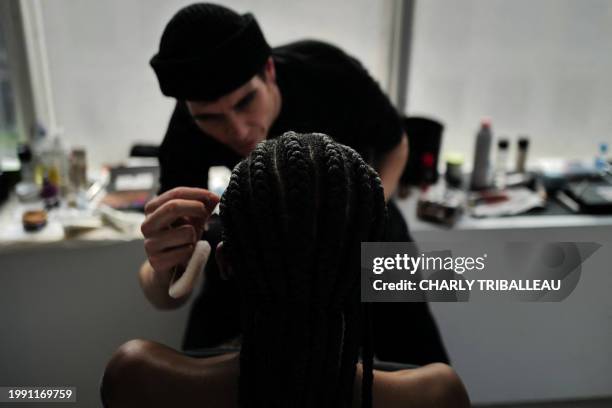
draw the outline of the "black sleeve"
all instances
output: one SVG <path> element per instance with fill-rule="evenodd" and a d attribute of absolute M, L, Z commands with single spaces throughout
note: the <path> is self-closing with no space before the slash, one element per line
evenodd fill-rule
<path fill-rule="evenodd" d="M 183 102 L 177 102 L 159 152 L 160 178 L 159 183 L 160 187 L 158 193 L 160 194 L 173 188 L 180 186 L 207 188 L 208 170 L 210 166 L 209 152 L 204 143 L 205 136 L 194 123 Z"/>

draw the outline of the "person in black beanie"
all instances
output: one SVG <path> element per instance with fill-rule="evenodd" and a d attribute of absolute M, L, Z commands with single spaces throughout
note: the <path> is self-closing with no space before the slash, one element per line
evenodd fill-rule
<path fill-rule="evenodd" d="M 408 152 L 408 141 L 397 112 L 381 89 L 357 60 L 335 46 L 320 41 L 304 40 L 273 48 L 269 46 L 254 16 L 249 13 L 242 15 L 220 5 L 198 3 L 183 8 L 169 21 L 162 35 L 159 50 L 150 61 L 163 94 L 176 99 L 176 105 L 159 152 L 160 170 L 160 194 L 145 207 L 146 218 L 142 226 L 148 258 L 140 269 L 139 277 L 144 293 L 151 303 L 162 310 L 176 308 L 185 303 L 190 294 L 174 299 L 167 294 L 175 272 L 184 267 L 192 254 L 195 242 L 203 237 L 214 247 L 221 241 L 218 218 L 210 214 L 220 198 L 208 190 L 208 171 L 211 166 L 233 167 L 263 140 L 276 137 L 290 130 L 300 133 L 321 132 L 356 150 L 380 174 L 388 207 L 387 241 L 412 241 L 405 221 L 391 198 L 404 168 Z M 374 351 L 379 359 L 421 365 L 449 360 L 427 303 L 380 303 L 373 305 L 374 329 Z M 215 260 L 211 258 L 206 268 L 203 289 L 193 304 L 183 344 L 185 350 L 220 346 L 240 335 L 239 309 L 235 284 L 231 279 L 221 279 Z"/>

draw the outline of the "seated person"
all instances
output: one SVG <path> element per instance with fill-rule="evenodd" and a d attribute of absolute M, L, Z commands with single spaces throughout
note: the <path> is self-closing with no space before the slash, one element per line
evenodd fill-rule
<path fill-rule="evenodd" d="M 436 363 L 413 369 L 388 372 L 373 370 L 370 304 L 360 303 L 360 241 L 378 241 L 383 233 L 386 210 L 380 178 L 355 151 L 321 134 L 298 135 L 290 131 L 283 136 L 260 143 L 252 153 L 235 167 L 220 206 L 224 242 L 216 249 L 222 272 L 237 280 L 241 301 L 242 334 L 240 352 L 196 360 L 161 344 L 135 339 L 120 347 L 107 366 L 102 385 L 102 399 L 106 407 L 163 406 L 240 407 L 469 407 L 469 400 L 460 379 L 448 365 Z"/>

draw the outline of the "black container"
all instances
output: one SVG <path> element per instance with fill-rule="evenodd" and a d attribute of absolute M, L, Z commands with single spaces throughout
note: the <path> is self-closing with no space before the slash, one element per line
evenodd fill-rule
<path fill-rule="evenodd" d="M 407 135 L 409 143 L 409 154 L 407 163 L 400 179 L 400 186 L 419 186 L 432 184 L 436 183 L 439 177 L 438 168 L 439 157 L 443 131 L 444 127 L 443 124 L 435 120 L 423 117 L 409 117 L 403 119 L 404 129 Z M 425 162 L 429 162 L 433 156 L 433 166 L 425 165 Z"/>
<path fill-rule="evenodd" d="M 0 203 L 4 202 L 8 197 L 15 186 L 20 180 L 20 173 L 17 171 L 8 171 L 2 172 L 0 169 Z"/>

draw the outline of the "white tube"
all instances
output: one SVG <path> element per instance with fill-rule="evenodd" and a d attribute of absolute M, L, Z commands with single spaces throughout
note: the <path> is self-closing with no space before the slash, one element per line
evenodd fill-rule
<path fill-rule="evenodd" d="M 206 241 L 201 240 L 197 242 L 193 252 L 185 270 L 178 280 L 174 281 L 175 277 L 169 288 L 169 296 L 176 299 L 184 296 L 192 291 L 201 272 L 209 259 L 211 251 L 211 245 Z"/>

